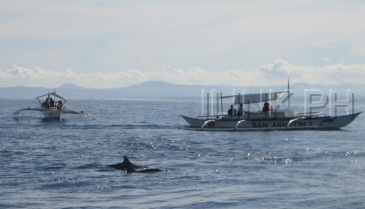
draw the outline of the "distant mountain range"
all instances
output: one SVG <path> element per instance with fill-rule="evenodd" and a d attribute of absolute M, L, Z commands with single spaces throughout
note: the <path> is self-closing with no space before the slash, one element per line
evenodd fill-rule
<path fill-rule="evenodd" d="M 246 93 L 256 93 L 272 91 L 281 91 L 286 89 L 287 85 L 270 87 L 247 87 L 239 86 L 217 85 L 194 85 L 172 84 L 161 81 L 150 81 L 122 88 L 101 89 L 85 88 L 73 84 L 67 83 L 56 88 L 56 91 L 67 98 L 74 99 L 114 99 L 131 98 L 172 97 L 199 97 L 203 94 L 209 93 L 214 94 L 221 92 L 224 95 L 231 95 L 235 93 L 242 93 L 242 89 Z M 290 86 L 290 91 L 296 94 L 293 95 L 300 96 L 304 95 L 306 89 L 317 89 L 322 91 L 326 94 L 337 92 L 340 96 L 346 95 L 346 89 L 350 89 L 350 93 L 355 93 L 356 96 L 365 97 L 364 89 L 365 85 L 357 85 L 353 84 L 328 86 L 324 85 L 311 85 L 302 83 L 300 84 L 295 84 Z M 0 88 L 0 99 L 25 99 L 34 98 L 38 96 L 54 90 L 54 89 L 38 87 L 28 87 L 18 86 L 16 87 L 8 87 Z"/>

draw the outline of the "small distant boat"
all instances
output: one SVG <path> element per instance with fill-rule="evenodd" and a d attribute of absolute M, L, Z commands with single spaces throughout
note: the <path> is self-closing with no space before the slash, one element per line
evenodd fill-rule
<path fill-rule="evenodd" d="M 212 115 L 209 114 L 209 97 L 208 100 L 208 112 L 206 116 L 199 116 L 195 118 L 182 115 L 181 116 L 190 126 L 193 129 L 211 131 L 246 131 L 269 130 L 296 130 L 315 129 L 320 130 L 339 129 L 349 124 L 357 118 L 361 112 L 345 115 L 332 117 L 320 112 L 300 113 L 295 113 L 290 108 L 289 83 L 288 86 L 288 90 L 279 92 L 252 94 L 225 96 L 220 96 L 222 107 L 223 105 L 222 99 L 227 98 L 234 98 L 234 103 L 229 110 L 227 114 L 223 114 L 223 108 L 222 110 L 222 114 Z M 289 106 L 286 110 L 274 110 L 270 107 L 268 102 L 279 98 L 277 95 L 288 92 Z M 265 104 L 262 110 L 254 111 L 246 111 L 243 107 L 243 105 L 249 105 L 254 103 L 259 104 L 263 103 Z M 239 105 L 241 109 L 237 113 L 235 110 L 234 105 Z M 217 105 L 220 103 L 217 100 Z"/>
<path fill-rule="evenodd" d="M 12 114 L 16 115 L 23 111 L 37 111 L 42 113 L 44 118 L 45 119 L 49 119 L 62 120 L 63 114 L 72 114 L 79 115 L 83 117 L 93 118 L 94 119 L 91 115 L 82 111 L 76 111 L 69 107 L 67 105 L 68 100 L 54 91 L 55 92 L 47 93 L 47 94 L 36 97 L 41 107 L 37 108 L 31 108 L 31 107 L 20 109 Z"/>

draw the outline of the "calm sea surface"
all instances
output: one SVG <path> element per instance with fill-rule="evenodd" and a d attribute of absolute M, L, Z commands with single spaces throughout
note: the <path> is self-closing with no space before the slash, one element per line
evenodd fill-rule
<path fill-rule="evenodd" d="M 162 99 L 145 99 L 125 100 L 71 100 L 70 105 L 77 110 L 83 110 L 93 115 L 96 119 L 87 119 L 72 115 L 66 115 L 63 121 L 43 121 L 40 112 L 23 112 L 16 116 L 11 113 L 36 101 L 34 100 L 0 100 L 0 208 L 365 208 L 365 114 L 360 115 L 353 123 L 339 131 L 275 131 L 243 132 L 209 132 L 188 130 L 186 122 L 178 115 L 195 116 L 201 114 L 200 99 Z M 122 171 L 106 168 L 105 165 L 122 162 L 123 155 L 128 156 L 133 163 L 166 170 L 166 172 L 128 174 Z M 365 103 L 357 102 L 355 111 L 364 111 Z"/>

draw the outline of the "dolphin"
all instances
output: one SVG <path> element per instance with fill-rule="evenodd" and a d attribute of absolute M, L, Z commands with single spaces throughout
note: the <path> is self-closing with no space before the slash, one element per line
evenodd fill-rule
<path fill-rule="evenodd" d="M 127 166 L 130 169 L 144 169 L 148 168 L 148 167 L 136 165 L 131 163 L 127 156 L 123 156 L 123 158 L 124 158 L 122 163 L 113 164 L 111 165 L 107 165 L 107 167 L 114 168 L 120 170 L 127 170 Z"/>
<path fill-rule="evenodd" d="M 122 163 L 115 164 L 109 165 L 107 165 L 107 167 L 114 168 L 120 170 L 127 171 L 127 173 L 135 173 L 133 172 L 142 173 L 158 172 L 163 170 L 157 169 L 153 169 L 146 166 L 144 166 L 136 165 L 130 162 L 127 156 L 123 156 L 124 159 Z"/>

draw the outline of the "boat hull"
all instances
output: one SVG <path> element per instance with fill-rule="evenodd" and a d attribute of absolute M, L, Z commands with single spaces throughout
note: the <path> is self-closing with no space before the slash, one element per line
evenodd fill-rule
<path fill-rule="evenodd" d="M 56 110 L 48 110 L 42 111 L 42 113 L 45 119 L 57 119 L 61 120 L 62 116 L 62 111 L 60 110 L 54 109 Z"/>
<path fill-rule="evenodd" d="M 198 118 L 193 118 L 181 115 L 190 126 L 192 128 L 202 130 L 228 130 L 238 131 L 253 130 L 288 130 L 311 129 L 319 129 L 323 130 L 330 129 L 339 129 L 351 123 L 361 112 L 358 113 L 335 117 L 326 116 L 320 117 L 287 118 L 267 119 L 261 119 L 249 120 L 242 117 L 237 116 L 218 118 L 213 119 L 213 118 L 204 119 Z"/>

